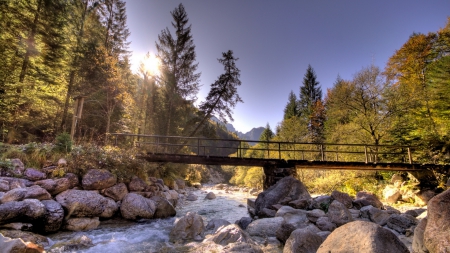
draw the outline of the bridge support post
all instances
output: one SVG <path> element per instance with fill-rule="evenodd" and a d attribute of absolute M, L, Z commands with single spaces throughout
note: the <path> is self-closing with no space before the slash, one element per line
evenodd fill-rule
<path fill-rule="evenodd" d="M 292 176 L 296 177 L 296 171 L 295 167 L 291 168 L 281 168 L 280 165 L 274 164 L 265 164 L 263 167 L 265 177 L 264 175 L 263 190 L 267 189 L 271 186 L 275 184 L 281 179 L 288 176 Z"/>

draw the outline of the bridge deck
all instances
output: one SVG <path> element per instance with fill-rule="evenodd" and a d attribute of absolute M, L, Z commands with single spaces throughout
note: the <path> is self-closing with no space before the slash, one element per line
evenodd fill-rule
<path fill-rule="evenodd" d="M 262 167 L 268 164 L 273 164 L 282 167 L 292 167 L 312 169 L 328 169 L 351 170 L 375 170 L 398 171 L 419 171 L 427 168 L 427 165 L 399 163 L 376 163 L 354 162 L 319 161 L 299 160 L 287 160 L 273 159 L 251 158 L 229 157 L 209 156 L 162 154 L 156 154 L 148 153 L 150 154 L 138 156 L 150 162 L 159 162 L 166 163 L 164 162 L 191 164 L 220 165 L 245 166 L 258 166 Z"/>

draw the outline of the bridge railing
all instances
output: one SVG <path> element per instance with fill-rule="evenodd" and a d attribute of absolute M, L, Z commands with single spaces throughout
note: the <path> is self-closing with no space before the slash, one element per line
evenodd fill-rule
<path fill-rule="evenodd" d="M 357 162 L 375 163 L 380 162 L 393 162 L 412 163 L 412 148 L 407 146 L 356 144 L 314 143 L 264 141 L 244 140 L 213 139 L 194 137 L 169 136 L 151 135 L 144 135 L 120 133 L 110 133 L 115 145 L 126 143 L 131 146 L 139 147 L 150 153 L 165 154 L 207 156 L 270 159 L 299 160 L 334 161 Z"/>

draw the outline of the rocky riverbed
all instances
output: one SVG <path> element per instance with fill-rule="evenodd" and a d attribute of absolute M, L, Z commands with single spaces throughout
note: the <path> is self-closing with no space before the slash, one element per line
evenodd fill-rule
<path fill-rule="evenodd" d="M 427 208 L 399 207 L 395 208 L 385 205 L 373 193 L 359 192 L 354 199 L 344 193 L 335 191 L 330 195 L 312 196 L 301 182 L 291 177 L 285 177 L 264 192 L 259 193 L 222 184 L 200 188 L 187 188 L 181 179 L 169 187 L 160 179 L 150 178 L 150 183 L 134 176 L 127 184 L 117 182 L 114 176 L 108 171 L 91 169 L 81 178 L 69 173 L 59 178 L 47 178 L 48 172 L 19 168 L 22 177 L 0 177 L 0 245 L 3 252 L 119 252 L 327 252 L 415 252 L 450 252 L 450 189 L 430 199 Z"/>

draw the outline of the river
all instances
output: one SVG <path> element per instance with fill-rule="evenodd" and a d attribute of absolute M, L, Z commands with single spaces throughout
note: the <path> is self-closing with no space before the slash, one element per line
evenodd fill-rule
<path fill-rule="evenodd" d="M 51 242 L 56 244 L 67 241 L 78 236 L 85 235 L 91 239 L 94 246 L 88 248 L 83 250 L 77 250 L 72 252 L 106 253 L 123 252 L 158 252 L 161 248 L 173 246 L 169 241 L 169 233 L 176 219 L 182 217 L 188 212 L 196 212 L 203 217 L 205 226 L 211 219 L 218 218 L 224 219 L 232 223 L 241 218 L 248 216 L 246 205 L 247 198 L 254 197 L 249 194 L 235 191 L 226 193 L 222 190 L 217 190 L 210 187 L 204 187 L 203 189 L 192 191 L 199 198 L 195 201 L 183 201 L 177 205 L 177 215 L 172 218 L 163 219 L 145 220 L 138 222 L 132 222 L 119 219 L 114 219 L 101 222 L 101 225 L 95 230 L 80 232 L 59 232 L 49 236 Z M 215 192 L 216 198 L 212 200 L 205 200 L 206 192 Z M 51 252 L 61 252 L 56 248 L 52 248 Z"/>

